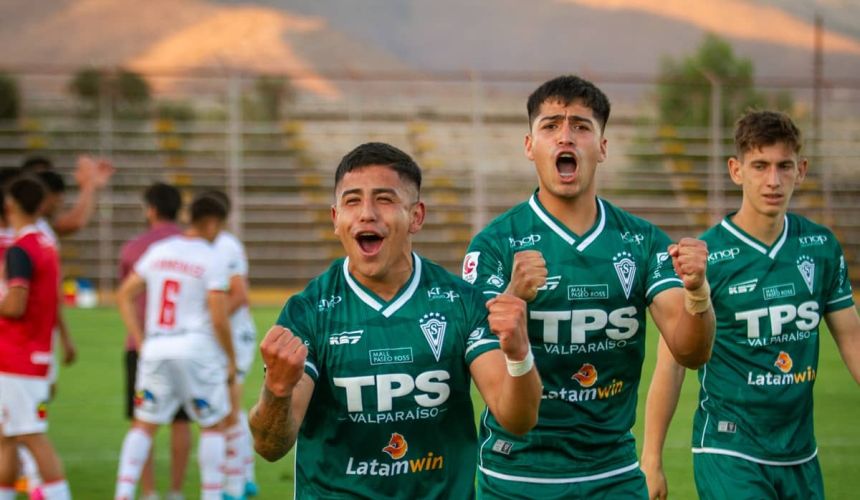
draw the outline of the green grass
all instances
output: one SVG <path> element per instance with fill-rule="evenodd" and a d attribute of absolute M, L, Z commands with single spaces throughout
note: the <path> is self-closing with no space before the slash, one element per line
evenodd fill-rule
<path fill-rule="evenodd" d="M 124 333 L 116 309 L 100 308 L 91 310 L 69 309 L 66 315 L 79 350 L 79 360 L 75 365 L 61 371 L 57 398 L 50 408 L 50 436 L 63 459 L 74 496 L 79 499 L 110 498 L 113 492 L 119 449 L 128 424 L 123 415 L 123 357 Z M 822 334 L 820 369 L 815 391 L 816 429 L 827 495 L 831 499 L 856 498 L 860 487 L 860 392 L 848 373 L 829 335 Z M 691 421 L 698 387 L 694 374 L 689 372 L 677 413 L 667 439 L 665 458 L 665 468 L 673 498 L 687 499 L 696 497 L 692 479 L 690 444 Z M 257 473 L 262 499 L 292 498 L 292 457 L 273 464 L 257 460 Z M 641 444 L 642 409 L 653 363 L 654 329 L 649 325 L 650 338 L 643 382 L 640 387 L 639 417 L 634 432 Z M 156 445 L 158 475 L 162 492 L 166 487 L 168 456 L 168 434 L 164 428 L 159 434 Z M 259 359 L 246 384 L 245 406 L 250 407 L 256 397 L 262 377 Z M 199 497 L 196 454 L 192 454 L 185 491 L 187 498 Z M 256 308 L 254 314 L 261 336 L 277 315 L 277 308 Z"/>

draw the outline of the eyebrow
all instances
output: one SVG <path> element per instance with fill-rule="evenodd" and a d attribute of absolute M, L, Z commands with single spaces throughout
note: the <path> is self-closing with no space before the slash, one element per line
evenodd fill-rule
<path fill-rule="evenodd" d="M 371 195 L 386 194 L 393 194 L 394 196 L 398 196 L 397 191 L 392 188 L 372 188 L 371 191 Z M 342 191 L 341 198 L 347 197 L 346 196 L 355 194 L 358 195 L 362 194 L 363 190 L 364 189 L 358 188 Z"/>
<path fill-rule="evenodd" d="M 568 115 L 571 121 L 580 122 L 586 122 L 592 125 L 592 119 L 584 116 L 578 115 Z M 559 114 L 555 114 L 557 115 L 552 115 L 541 118 L 538 122 L 553 121 L 557 121 L 564 120 L 565 115 Z"/>

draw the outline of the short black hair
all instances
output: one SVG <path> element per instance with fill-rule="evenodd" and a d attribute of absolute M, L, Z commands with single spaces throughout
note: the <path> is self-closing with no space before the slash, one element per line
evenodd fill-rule
<path fill-rule="evenodd" d="M 37 171 L 35 173 L 45 186 L 50 194 L 63 194 L 66 190 L 66 184 L 62 175 L 55 171 L 51 170 L 43 170 Z"/>
<path fill-rule="evenodd" d="M 175 221 L 182 204 L 181 194 L 177 188 L 172 185 L 161 182 L 155 182 L 144 191 L 144 202 L 155 210 L 159 218 L 164 220 Z"/>
<path fill-rule="evenodd" d="M 527 110 L 530 128 L 538 115 L 542 104 L 548 101 L 559 101 L 566 106 L 576 101 L 581 101 L 583 105 L 591 109 L 603 132 L 610 116 L 610 102 L 605 94 L 591 82 L 574 75 L 567 75 L 557 77 L 544 83 L 529 96 L 527 103 Z"/>
<path fill-rule="evenodd" d="M 221 201 L 224 205 L 227 211 L 228 215 L 232 209 L 230 200 L 228 196 L 225 192 L 215 189 L 214 189 L 203 192 L 201 195 L 211 196 Z"/>
<path fill-rule="evenodd" d="M 22 161 L 20 169 L 26 173 L 34 173 L 49 170 L 53 170 L 54 166 L 52 161 L 48 158 L 43 156 L 29 156 Z"/>
<path fill-rule="evenodd" d="M 406 180 L 415 186 L 416 192 L 420 194 L 422 176 L 420 167 L 407 153 L 389 144 L 378 142 L 369 142 L 360 145 L 345 155 L 340 162 L 335 173 L 335 189 L 347 173 L 368 166 L 377 165 L 390 168 L 396 172 L 402 180 Z"/>
<path fill-rule="evenodd" d="M 21 169 L 18 167 L 13 167 L 7 166 L 5 167 L 0 167 L 0 220 L 5 220 L 3 206 L 5 186 L 21 174 Z"/>
<path fill-rule="evenodd" d="M 4 195 L 12 200 L 28 215 L 33 216 L 37 214 L 46 195 L 46 190 L 42 182 L 36 177 L 28 175 L 23 175 L 12 180 L 8 185 L 4 187 Z"/>
<path fill-rule="evenodd" d="M 221 200 L 205 192 L 196 195 L 190 206 L 190 218 L 192 223 L 196 223 L 207 217 L 213 217 L 223 221 L 227 219 L 227 209 Z"/>

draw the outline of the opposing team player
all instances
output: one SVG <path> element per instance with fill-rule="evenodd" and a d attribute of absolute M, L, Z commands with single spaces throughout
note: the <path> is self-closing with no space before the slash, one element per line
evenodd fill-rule
<path fill-rule="evenodd" d="M 250 312 L 248 292 L 248 260 L 244 245 L 235 235 L 226 230 L 222 230 L 214 242 L 216 250 L 227 263 L 229 276 L 229 289 L 227 298 L 237 369 L 235 380 L 231 387 L 231 401 L 232 411 L 228 419 L 227 440 L 227 462 L 225 466 L 225 497 L 240 498 L 244 495 L 254 496 L 258 493 L 255 479 L 253 449 L 246 411 L 241 407 L 244 381 L 252 365 L 256 349 L 256 327 Z M 231 204 L 228 196 L 220 191 L 207 192 L 223 202 L 229 213 Z"/>
<path fill-rule="evenodd" d="M 5 292 L 0 302 L 0 386 L 0 487 L 0 500 L 15 499 L 14 483 L 18 472 L 17 445 L 23 445 L 31 452 L 43 482 L 40 493 L 49 500 L 70 498 L 70 489 L 64 477 L 62 464 L 47 436 L 47 403 L 50 391 L 48 372 L 51 358 L 52 334 L 58 304 L 59 260 L 55 246 L 35 226 L 39 208 L 45 195 L 45 189 L 37 178 L 23 177 L 11 181 L 4 189 L 4 206 L 9 224 L 15 229 L 16 236 L 12 245 L 5 253 Z"/>
<path fill-rule="evenodd" d="M 198 196 L 190 206 L 191 225 L 184 235 L 171 237 L 153 244 L 135 264 L 134 270 L 121 285 L 116 297 L 124 324 L 142 347 L 138 365 L 135 420 L 123 443 L 115 493 L 116 499 L 131 499 L 158 425 L 170 423 L 180 405 L 202 429 L 198 449 L 201 483 L 201 497 L 205 500 L 221 499 L 225 450 L 225 419 L 230 410 L 228 385 L 235 374 L 235 361 L 226 306 L 227 267 L 211 244 L 223 228 L 227 208 L 218 200 L 210 196 Z M 145 290 L 147 295 L 145 337 L 135 314 L 134 297 Z"/>
<path fill-rule="evenodd" d="M 735 130 L 736 155 L 727 162 L 731 180 L 743 189 L 741 207 L 703 234 L 710 251 L 707 271 L 717 322 L 717 333 L 711 360 L 699 369 L 700 393 L 693 424 L 694 477 L 699 495 L 704 499 L 825 498 L 813 428 L 813 387 L 818 370 L 819 326 L 824 319 L 853 378 L 860 384 L 860 324 L 841 247 L 831 231 L 787 210 L 792 195 L 807 173 L 807 160 L 800 156 L 802 134 L 786 114 L 768 111 L 750 112 L 737 122 Z M 667 429 L 676 405 L 685 374 L 661 345 L 646 407 L 645 436 L 642 462 L 653 498 L 665 498 L 667 491 L 661 455 Z"/>
<path fill-rule="evenodd" d="M 344 156 L 335 175 L 335 203 L 331 210 L 335 232 L 347 253 L 288 302 L 260 345 L 267 371 L 259 400 L 249 415 L 256 450 L 268 460 L 277 460 L 296 445 L 296 498 L 471 498 L 474 494 L 476 435 L 470 392 L 471 377 L 496 418 L 512 434 L 523 434 L 535 424 L 540 396 L 540 380 L 534 368 L 525 328 L 525 304 L 521 299 L 503 294 L 487 302 L 476 289 L 412 251 L 412 237 L 424 223 L 425 205 L 420 198 L 421 170 L 407 154 L 387 144 L 367 143 Z"/>
<path fill-rule="evenodd" d="M 182 229 L 176 222 L 182 203 L 181 194 L 175 186 L 156 181 L 143 192 L 144 214 L 147 224 L 147 230 L 125 243 L 121 249 L 119 259 L 119 280 L 123 280 L 133 272 L 135 264 L 151 245 L 166 238 L 182 234 Z M 171 444 L 170 479 L 168 500 L 180 499 L 191 446 L 191 431 L 187 414 L 181 407 L 171 422 Z M 127 331 L 124 358 L 126 378 L 125 392 L 127 417 L 133 420 L 137 370 L 140 347 L 131 333 Z M 158 497 L 154 475 L 153 458 L 154 453 L 152 448 L 141 473 L 141 500 L 151 500 Z M 145 324 L 146 294 L 141 293 L 135 300 L 135 308 L 138 324 Z"/>
<path fill-rule="evenodd" d="M 536 362 L 544 385 L 538 425 L 522 438 L 507 432 L 491 412 L 481 419 L 478 494 L 488 498 L 644 498 L 647 493 L 645 479 L 639 468 L 632 432 L 645 348 L 646 308 L 674 353 L 684 365 L 696 367 L 707 361 L 713 339 L 713 313 L 709 303 L 705 273 L 707 250 L 701 240 L 685 239 L 674 245 L 660 229 L 596 196 L 595 172 L 607 155 L 607 140 L 604 133 L 610 109 L 608 99 L 594 84 L 574 76 L 562 76 L 544 83 L 530 95 L 527 106 L 530 129 L 525 138 L 525 155 L 535 164 L 539 187 L 530 199 L 495 219 L 473 239 L 463 263 L 463 278 L 481 289 L 488 298 L 506 291 L 528 301 L 528 330 Z"/>

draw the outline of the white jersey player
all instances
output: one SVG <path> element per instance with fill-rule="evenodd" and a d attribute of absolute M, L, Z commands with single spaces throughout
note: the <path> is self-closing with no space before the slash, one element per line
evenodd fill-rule
<path fill-rule="evenodd" d="M 243 391 L 243 383 L 253 361 L 256 350 L 256 329 L 249 309 L 248 288 L 248 259 L 243 243 L 230 232 L 222 231 L 215 240 L 214 245 L 217 252 L 227 263 L 229 279 L 228 308 L 231 314 L 231 327 L 237 367 L 236 381 L 231 388 L 231 399 L 233 411 L 228 419 L 227 440 L 227 462 L 225 466 L 225 483 L 224 492 L 226 498 L 241 498 L 245 496 L 254 496 L 258 493 L 255 479 L 253 446 L 247 420 L 247 413 L 241 406 Z M 223 192 L 213 190 L 210 194 L 222 200 L 229 212 L 230 200 Z"/>
<path fill-rule="evenodd" d="M 157 426 L 171 422 L 180 404 L 202 428 L 198 451 L 203 499 L 222 499 L 223 469 L 226 455 L 225 420 L 231 409 L 228 385 L 235 377 L 235 360 L 227 311 L 228 272 L 226 262 L 216 251 L 212 243 L 222 229 L 227 209 L 219 199 L 204 194 L 196 198 L 191 205 L 191 225 L 184 235 L 168 238 L 152 245 L 137 262 L 132 273 L 122 282 L 117 298 L 124 324 L 141 346 L 136 387 L 134 422 L 124 441 L 120 459 L 115 498 L 131 500 Z M 144 336 L 135 314 L 134 298 L 145 289 L 147 294 Z"/>

